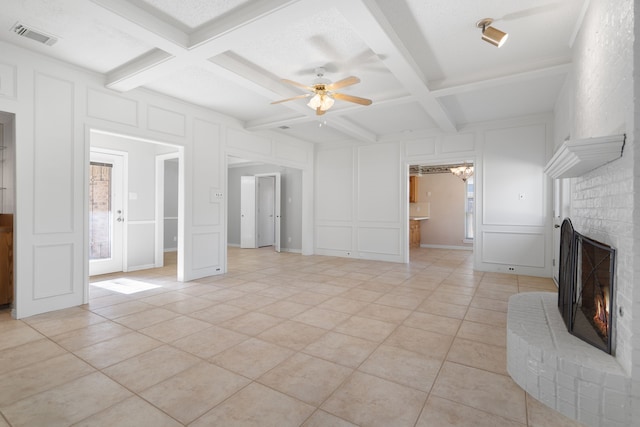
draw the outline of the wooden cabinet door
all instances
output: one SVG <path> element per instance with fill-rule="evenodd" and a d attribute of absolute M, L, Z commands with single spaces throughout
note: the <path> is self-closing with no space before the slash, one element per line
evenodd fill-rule
<path fill-rule="evenodd" d="M 420 221 L 412 220 L 410 220 L 410 234 L 409 238 L 410 242 L 410 246 L 411 248 L 415 248 L 420 247 L 421 234 L 420 225 Z"/>
<path fill-rule="evenodd" d="M 416 203 L 417 201 L 417 188 L 418 184 L 417 177 L 415 176 L 410 176 L 409 179 L 410 183 L 409 196 L 409 202 L 412 203 Z"/>

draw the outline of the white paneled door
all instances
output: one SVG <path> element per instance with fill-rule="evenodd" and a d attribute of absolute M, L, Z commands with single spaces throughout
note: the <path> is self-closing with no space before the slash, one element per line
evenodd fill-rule
<path fill-rule="evenodd" d="M 280 238 L 281 216 L 281 177 L 279 172 L 261 175 L 241 177 L 241 248 L 254 248 L 266 246 L 274 246 L 275 251 L 280 252 L 281 246 Z"/>
<path fill-rule="evenodd" d="M 92 150 L 90 157 L 89 190 L 89 267 L 90 275 L 96 275 L 123 271 L 123 253 L 125 225 L 124 198 L 124 171 L 125 157 L 124 153 L 96 151 Z"/>
<path fill-rule="evenodd" d="M 257 182 L 258 190 L 257 188 L 258 197 L 257 210 L 258 232 L 257 241 L 258 247 L 273 246 L 275 242 L 275 178 L 272 176 L 267 176 L 263 177 L 259 177 Z"/>

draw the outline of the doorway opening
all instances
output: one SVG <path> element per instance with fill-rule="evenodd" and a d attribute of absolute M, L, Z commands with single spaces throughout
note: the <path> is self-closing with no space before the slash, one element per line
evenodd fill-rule
<path fill-rule="evenodd" d="M 409 182 L 408 215 L 409 227 L 408 240 L 409 251 L 422 248 L 473 250 L 475 217 L 475 178 L 473 172 L 473 161 L 459 161 L 455 160 L 447 163 L 429 164 L 413 164 L 408 167 Z M 462 176 L 454 174 L 452 170 L 458 167 L 464 167 L 468 169 Z"/>
<path fill-rule="evenodd" d="M 0 111 L 0 239 L 0 306 L 15 306 L 14 298 L 16 294 L 14 280 L 14 253 L 15 230 L 14 225 L 15 203 L 15 175 L 16 171 L 15 152 L 15 114 Z"/>
<path fill-rule="evenodd" d="M 89 133 L 90 157 L 88 168 L 88 192 L 90 197 L 88 245 L 89 270 L 90 276 L 112 273 L 135 271 L 164 266 L 164 248 L 165 210 L 157 206 L 162 202 L 166 183 L 164 179 L 164 168 L 160 169 L 165 160 L 174 159 L 177 169 L 176 183 L 171 183 L 177 193 L 176 213 L 172 212 L 176 227 L 174 248 L 179 252 L 183 239 L 183 220 L 182 195 L 183 191 L 182 166 L 182 147 L 175 145 L 99 130 L 91 129 Z M 183 263 L 179 263 L 176 273 L 179 278 Z"/>
<path fill-rule="evenodd" d="M 279 218 L 274 218 L 280 220 L 280 233 L 274 231 L 273 242 L 274 252 L 279 239 L 280 252 L 302 253 L 303 241 L 302 232 L 303 190 L 302 192 L 303 170 L 272 164 L 257 162 L 235 156 L 227 155 L 227 243 L 229 247 L 241 248 L 241 182 L 243 176 L 247 176 L 277 179 L 280 178 L 280 184 L 281 194 L 279 202 L 273 201 L 280 209 Z M 269 213 L 264 216 L 269 222 Z M 274 180 L 274 186 L 279 186 Z M 274 208 L 274 217 L 277 215 Z"/>

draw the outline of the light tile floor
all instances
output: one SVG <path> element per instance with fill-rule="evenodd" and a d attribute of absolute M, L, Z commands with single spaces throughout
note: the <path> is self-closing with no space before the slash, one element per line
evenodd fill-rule
<path fill-rule="evenodd" d="M 516 292 L 556 290 L 551 280 L 524 276 L 473 272 L 471 252 L 420 248 L 412 251 L 410 265 L 274 252 L 270 249 L 229 249 L 229 274 L 183 283 L 175 281 L 175 257 L 160 269 L 92 278 L 93 282 L 123 277 L 161 286 L 128 295 L 90 285 L 90 304 L 15 321 L 7 310 L 0 312 L 0 425 L 25 426 L 319 426 L 407 426 L 424 427 L 473 426 L 501 427 L 579 426 L 526 395 L 506 374 L 505 335 L 507 299 Z"/>

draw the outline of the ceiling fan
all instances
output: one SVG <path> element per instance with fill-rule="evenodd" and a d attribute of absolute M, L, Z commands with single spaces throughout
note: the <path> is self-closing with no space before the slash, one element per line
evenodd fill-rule
<path fill-rule="evenodd" d="M 276 104 L 293 100 L 312 97 L 307 105 L 316 111 L 316 115 L 323 115 L 334 103 L 336 99 L 356 103 L 362 105 L 371 105 L 372 100 L 336 92 L 334 91 L 360 82 L 359 77 L 351 76 L 333 83 L 329 80 L 323 77 L 325 72 L 324 68 L 316 68 L 316 72 L 317 78 L 312 85 L 306 85 L 287 79 L 282 79 L 283 82 L 308 90 L 310 93 L 305 94 L 273 102 L 270 104 Z"/>

